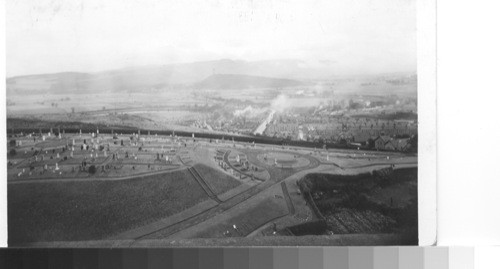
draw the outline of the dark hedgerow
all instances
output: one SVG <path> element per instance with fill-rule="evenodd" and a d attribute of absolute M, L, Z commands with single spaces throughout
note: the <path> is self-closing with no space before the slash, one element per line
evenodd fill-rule
<path fill-rule="evenodd" d="M 93 174 L 92 175 L 96 173 L 97 171 L 97 169 L 95 165 L 92 165 L 90 166 L 88 172 L 89 170 L 89 174 Z"/>

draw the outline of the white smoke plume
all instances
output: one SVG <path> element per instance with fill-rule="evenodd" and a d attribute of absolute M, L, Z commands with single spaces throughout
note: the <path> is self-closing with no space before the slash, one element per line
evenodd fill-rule
<path fill-rule="evenodd" d="M 250 105 L 246 107 L 246 108 L 238 110 L 235 110 L 233 113 L 234 116 L 237 117 L 243 116 L 249 118 L 256 117 L 267 111 L 267 109 L 263 108 L 254 108 Z"/>
<path fill-rule="evenodd" d="M 284 94 L 279 94 L 271 103 L 271 110 L 278 112 L 283 112 L 289 108 L 306 107 L 316 107 L 321 105 L 325 102 L 324 98 L 316 97 L 302 98 L 304 97 L 298 98 L 291 98 Z"/>
<path fill-rule="evenodd" d="M 279 94 L 271 103 L 271 109 L 278 112 L 282 112 L 286 110 L 288 108 L 292 107 L 292 103 L 289 97 L 283 94 Z"/>

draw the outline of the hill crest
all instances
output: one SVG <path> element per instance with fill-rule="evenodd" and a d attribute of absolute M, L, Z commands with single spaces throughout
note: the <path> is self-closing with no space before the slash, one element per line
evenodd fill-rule
<path fill-rule="evenodd" d="M 238 74 L 214 74 L 199 82 L 193 86 L 200 88 L 225 89 L 233 89 L 256 88 L 279 88 L 299 86 L 303 84 L 302 82 L 295 80 L 282 78 L 278 78 L 259 76 L 248 75 Z"/>

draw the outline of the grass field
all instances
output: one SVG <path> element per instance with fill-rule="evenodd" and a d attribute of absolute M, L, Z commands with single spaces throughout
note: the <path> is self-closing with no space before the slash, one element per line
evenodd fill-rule
<path fill-rule="evenodd" d="M 211 227 L 201 232 L 194 237 L 196 238 L 232 237 L 243 237 L 248 235 L 248 234 L 274 219 L 288 214 L 288 209 L 283 199 L 277 200 L 274 198 L 270 198 L 263 201 L 251 209 L 233 217 L 227 221 L 225 225 L 219 225 Z M 234 229 L 232 225 L 236 225 L 237 229 Z"/>
<path fill-rule="evenodd" d="M 101 239 L 112 235 L 182 211 L 208 198 L 202 189 L 186 170 L 119 181 L 59 182 L 53 183 L 8 184 L 8 226 L 9 244 L 20 242 L 79 240 Z"/>
<path fill-rule="evenodd" d="M 258 158 L 258 156 L 260 153 L 259 151 L 251 150 L 245 150 L 244 152 L 247 156 L 249 161 L 258 165 L 265 167 L 268 171 L 271 179 L 277 182 L 282 180 L 292 175 L 300 170 L 300 169 L 291 168 L 287 168 L 283 169 L 279 167 L 275 167 L 274 165 L 267 165 L 266 163 L 262 163 Z"/>
<path fill-rule="evenodd" d="M 194 166 L 199 173 L 203 178 L 207 182 L 217 195 L 221 194 L 242 184 L 241 182 L 234 178 L 224 173 L 213 168 L 207 166 L 203 164 L 196 164 Z"/>

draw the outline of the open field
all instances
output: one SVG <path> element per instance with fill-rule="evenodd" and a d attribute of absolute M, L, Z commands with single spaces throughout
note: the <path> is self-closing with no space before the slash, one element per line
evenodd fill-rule
<path fill-rule="evenodd" d="M 227 220 L 226 225 L 221 225 L 210 227 L 194 236 L 194 238 L 205 238 L 228 237 L 244 237 L 261 226 L 275 219 L 288 214 L 288 210 L 283 199 L 277 200 L 274 198 L 270 198 L 255 206 L 255 207 L 248 211 L 235 216 Z M 236 229 L 232 226 L 235 225 Z"/>
<path fill-rule="evenodd" d="M 124 230 L 133 228 L 164 217 L 180 212 L 197 204 L 208 198 L 202 189 L 186 170 L 120 181 L 59 182 L 55 183 L 21 184 L 13 184 L 8 186 L 8 213 L 9 243 L 36 241 L 80 240 L 101 239 Z"/>

